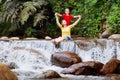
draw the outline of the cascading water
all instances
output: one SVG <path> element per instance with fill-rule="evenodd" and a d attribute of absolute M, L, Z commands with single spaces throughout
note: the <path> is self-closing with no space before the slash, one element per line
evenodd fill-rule
<path fill-rule="evenodd" d="M 13 68 L 12 70 L 18 74 L 19 80 L 24 80 L 24 78 L 35 78 L 33 77 L 47 70 L 51 69 L 56 71 L 59 73 L 64 69 L 53 65 L 51 65 L 50 59 L 51 55 L 55 52 L 64 51 L 69 51 L 77 53 L 82 59 L 84 61 L 99 61 L 103 63 L 105 63 L 111 59 L 113 58 L 117 58 L 120 59 L 120 43 L 116 41 L 112 40 L 101 39 L 99 40 L 93 40 L 89 41 L 87 46 L 82 46 L 84 45 L 78 44 L 82 41 L 65 41 L 60 43 L 60 47 L 59 48 L 55 48 L 55 45 L 52 44 L 51 41 L 43 40 L 14 40 L 4 41 L 0 41 L 0 61 L 8 65 L 9 64 L 13 63 L 16 65 L 14 70 Z M 66 76 L 62 74 L 60 74 L 63 76 Z M 105 79 L 100 79 L 103 80 Z"/>

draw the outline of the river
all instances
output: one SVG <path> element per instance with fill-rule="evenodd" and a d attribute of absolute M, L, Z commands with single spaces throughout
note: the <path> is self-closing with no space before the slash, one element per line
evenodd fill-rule
<path fill-rule="evenodd" d="M 58 48 L 56 48 L 54 44 L 52 44 L 50 40 L 16 40 L 0 41 L 0 61 L 8 65 L 9 63 L 9 65 L 13 63 L 14 63 L 15 67 L 16 68 L 11 70 L 18 74 L 19 80 L 39 80 L 34 78 L 37 75 L 47 70 L 54 70 L 58 72 L 64 78 L 56 79 L 51 79 L 54 80 L 109 80 L 109 78 L 108 77 L 98 76 L 82 76 L 84 75 L 79 76 L 69 75 L 65 75 L 60 73 L 64 68 L 59 67 L 51 64 L 50 59 L 52 54 L 56 53 L 54 52 L 65 51 L 69 51 L 77 53 L 82 59 L 84 61 L 99 61 L 105 64 L 105 63 L 111 59 L 115 58 L 120 59 L 120 44 L 118 41 L 103 39 L 100 39 L 96 40 L 90 40 L 88 45 L 86 46 L 79 44 L 81 40 L 71 41 L 65 41 L 60 43 L 60 47 Z M 75 43 L 78 42 L 78 45 Z M 50 79 L 45 79 L 48 80 L 52 80 Z M 41 80 L 43 80 L 42 78 Z"/>

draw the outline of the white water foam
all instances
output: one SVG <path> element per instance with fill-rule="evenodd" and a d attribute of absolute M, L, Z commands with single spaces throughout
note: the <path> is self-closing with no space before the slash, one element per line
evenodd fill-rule
<path fill-rule="evenodd" d="M 9 42 L 4 41 L 0 41 L 0 61 L 6 64 L 8 64 L 12 62 L 14 62 L 18 67 L 12 70 L 17 73 L 20 78 L 23 77 L 28 78 L 32 78 L 37 75 L 45 71 L 50 69 L 53 70 L 57 71 L 59 73 L 65 68 L 62 68 L 52 65 L 50 61 L 51 55 L 56 52 L 61 51 L 69 51 L 77 53 L 82 59 L 84 61 L 99 61 L 103 63 L 105 63 L 111 59 L 113 58 L 117 58 L 120 59 L 120 43 L 112 40 L 106 40 L 105 39 L 106 43 L 103 49 L 94 43 L 96 42 L 92 42 L 92 43 L 94 46 L 89 50 L 84 50 L 78 47 L 73 41 L 69 41 L 60 43 L 60 48 L 55 48 L 55 47 L 50 41 L 40 40 L 34 40 L 24 41 L 20 40 L 16 41 L 12 40 L 14 41 L 7 41 Z M 66 75 L 60 74 L 63 76 L 65 76 Z M 70 77 L 69 74 L 68 76 Z M 21 78 L 20 80 L 22 80 Z"/>

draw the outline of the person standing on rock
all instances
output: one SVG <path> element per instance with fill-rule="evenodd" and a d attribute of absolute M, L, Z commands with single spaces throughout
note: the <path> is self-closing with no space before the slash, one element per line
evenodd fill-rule
<path fill-rule="evenodd" d="M 73 24 L 67 25 L 67 21 L 63 19 L 61 23 L 59 22 L 58 15 L 60 14 L 56 13 L 55 14 L 56 22 L 60 29 L 61 29 L 62 34 L 63 35 L 57 38 L 52 40 L 52 43 L 57 44 L 62 41 L 65 40 L 71 40 L 71 30 L 74 26 L 78 24 L 78 23 L 81 19 L 81 16 L 80 15 L 76 16 L 78 18 Z"/>

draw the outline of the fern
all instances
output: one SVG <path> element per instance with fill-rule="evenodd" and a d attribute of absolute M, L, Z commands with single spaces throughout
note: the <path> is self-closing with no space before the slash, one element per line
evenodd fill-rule
<path fill-rule="evenodd" d="M 16 5 L 17 4 L 13 1 L 6 1 L 4 5 L 3 4 L 3 8 L 6 8 L 6 11 L 4 12 L 2 20 L 7 22 L 9 19 L 10 17 L 11 19 L 11 17 L 14 12 Z"/>
<path fill-rule="evenodd" d="M 0 5 L 2 1 L 2 5 L 0 8 L 0 19 L 1 17 L 0 22 L 1 22 L 0 25 L 4 23 L 5 24 L 9 24 L 5 27 L 0 28 L 0 31 L 3 31 L 0 33 L 5 34 L 19 29 L 23 29 L 24 31 L 22 32 L 26 32 L 23 34 L 27 34 L 28 32 L 29 36 L 33 34 L 31 33 L 34 32 L 32 28 L 32 26 L 36 26 L 39 25 L 37 24 L 42 22 L 42 20 L 46 20 L 48 18 L 45 14 L 46 12 L 46 8 L 44 8 L 48 3 L 47 4 L 46 0 L 33 0 L 29 1 L 19 0 L 7 0 L 3 1 L 0 0 Z M 29 29 L 31 29 L 30 33 L 29 30 Z M 24 30 L 23 28 L 22 26 L 24 26 Z M 42 25 L 42 24 L 38 24 L 40 25 Z M 2 13 L 1 11 L 2 9 Z"/>
<path fill-rule="evenodd" d="M 33 26 L 36 26 L 41 20 L 46 19 L 47 19 L 47 17 L 43 15 L 44 11 L 45 10 L 41 11 L 41 13 L 37 13 L 34 18 L 34 22 Z"/>
<path fill-rule="evenodd" d="M 41 8 L 41 6 L 44 4 L 45 5 L 49 4 L 44 0 L 33 0 L 34 3 L 32 4 L 36 7 Z"/>
<path fill-rule="evenodd" d="M 39 21 L 43 20 L 43 19 L 46 19 L 46 17 L 43 15 L 44 14 L 44 11 L 41 10 L 41 11 L 39 11 L 39 13 L 36 13 L 37 10 L 37 8 L 41 9 L 41 6 L 44 4 L 45 6 L 48 3 L 43 0 L 40 0 L 40 1 L 36 2 L 33 1 L 33 2 L 26 2 L 23 4 L 24 7 L 23 10 L 21 11 L 21 22 L 22 24 L 25 24 L 25 22 L 28 20 L 30 16 L 35 14 L 35 17 L 34 17 L 34 23 L 33 23 L 33 26 L 36 26 Z M 36 13 L 36 14 L 35 13 Z"/>
<path fill-rule="evenodd" d="M 22 26 L 26 21 L 27 23 L 27 21 L 30 16 L 31 15 L 32 15 L 36 12 L 36 8 L 34 7 L 32 2 L 27 2 L 23 4 L 24 7 L 22 11 L 21 12 L 21 16 L 20 14 Z"/>
<path fill-rule="evenodd" d="M 32 4 L 35 2 L 25 2 L 23 5 L 24 7 L 29 9 L 30 12 L 35 13 L 37 10 L 35 6 Z"/>

